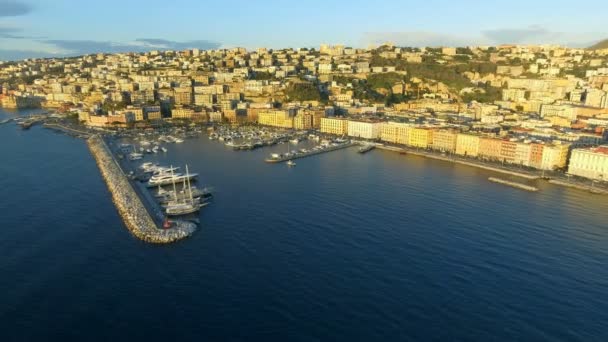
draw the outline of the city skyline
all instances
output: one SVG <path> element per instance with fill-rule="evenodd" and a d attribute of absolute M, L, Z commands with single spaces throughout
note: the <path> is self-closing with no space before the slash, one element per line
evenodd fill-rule
<path fill-rule="evenodd" d="M 181 50 L 189 48 L 209 49 L 238 46 L 248 48 L 317 47 L 323 43 L 362 47 L 390 41 L 399 46 L 452 46 L 518 44 L 557 44 L 575 47 L 585 47 L 607 37 L 601 24 L 601 15 L 608 6 L 600 1 L 592 1 L 587 5 L 598 10 L 587 13 L 585 17 L 572 16 L 568 6 L 560 6 L 560 2 L 541 1 L 532 3 L 517 1 L 501 6 L 473 1 L 455 4 L 443 0 L 417 4 L 390 1 L 377 4 L 358 2 L 334 1 L 331 7 L 319 1 L 286 5 L 275 0 L 252 5 L 243 1 L 237 1 L 229 5 L 217 3 L 201 4 L 194 1 L 178 1 L 169 5 L 155 1 L 146 3 L 121 3 L 113 0 L 103 3 L 83 4 L 68 0 L 56 2 L 0 0 L 0 61 L 36 57 L 58 57 L 99 52 L 140 52 L 158 49 Z"/>

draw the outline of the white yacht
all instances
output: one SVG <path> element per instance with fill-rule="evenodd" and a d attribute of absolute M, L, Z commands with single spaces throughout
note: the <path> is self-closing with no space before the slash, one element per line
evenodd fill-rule
<path fill-rule="evenodd" d="M 139 160 L 143 158 L 143 154 L 134 152 L 132 153 L 130 153 L 128 158 L 132 161 Z"/>
<path fill-rule="evenodd" d="M 190 184 L 190 179 L 188 178 L 184 179 L 185 186 L 184 190 L 187 190 L 187 197 L 179 199 L 177 195 L 176 182 L 174 177 L 172 181 L 173 187 L 173 192 L 175 196 L 173 200 L 169 202 L 165 208 L 166 214 L 170 216 L 185 215 L 195 212 L 208 203 L 201 203 L 200 198 L 194 198 Z M 188 167 L 186 165 L 186 173 L 188 176 L 189 172 Z"/>
<path fill-rule="evenodd" d="M 193 173 L 182 174 L 178 173 L 163 173 L 159 174 L 153 175 L 150 179 L 147 184 L 148 187 L 155 187 L 161 185 L 168 185 L 174 182 L 182 182 L 184 179 L 189 180 L 195 179 L 199 174 Z"/>

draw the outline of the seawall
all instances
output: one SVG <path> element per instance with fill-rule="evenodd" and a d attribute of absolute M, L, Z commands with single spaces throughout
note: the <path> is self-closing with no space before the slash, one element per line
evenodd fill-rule
<path fill-rule="evenodd" d="M 196 229 L 196 225 L 193 224 L 183 223 L 169 229 L 162 229 L 156 224 L 129 181 L 115 159 L 109 148 L 102 138 L 98 136 L 93 136 L 87 140 L 88 146 L 97 164 L 111 194 L 114 203 L 125 224 L 132 234 L 145 242 L 162 244 L 174 242 L 185 238 L 191 235 Z"/>
<path fill-rule="evenodd" d="M 555 179 L 551 179 L 553 180 L 549 180 L 549 183 L 566 187 L 575 188 L 581 190 L 590 192 L 596 194 L 608 195 L 608 190 L 607 190 L 600 188 L 571 182 L 567 182 Z"/>

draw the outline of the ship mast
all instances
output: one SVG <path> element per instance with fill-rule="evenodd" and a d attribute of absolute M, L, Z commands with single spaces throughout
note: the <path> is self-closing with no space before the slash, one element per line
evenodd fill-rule
<path fill-rule="evenodd" d="M 190 180 L 190 176 L 188 166 L 186 163 L 186 176 L 188 183 L 188 188 L 190 200 L 191 203 L 193 203 L 193 197 L 191 187 Z"/>
<path fill-rule="evenodd" d="M 171 171 L 172 181 L 174 197 L 174 200 L 177 201 L 177 193 L 176 189 L 175 178 L 172 164 L 171 167 Z"/>

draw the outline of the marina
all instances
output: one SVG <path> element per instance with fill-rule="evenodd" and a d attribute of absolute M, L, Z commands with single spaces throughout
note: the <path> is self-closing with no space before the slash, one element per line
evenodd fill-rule
<path fill-rule="evenodd" d="M 146 242 L 163 244 L 178 241 L 191 235 L 196 229 L 196 224 L 188 221 L 175 220 L 173 221 L 165 220 L 161 227 L 155 220 L 149 210 L 144 204 L 142 199 L 124 173 L 103 138 L 97 136 L 93 136 L 87 140 L 89 148 L 96 161 L 100 171 L 112 195 L 113 200 L 127 228 L 138 238 Z"/>

